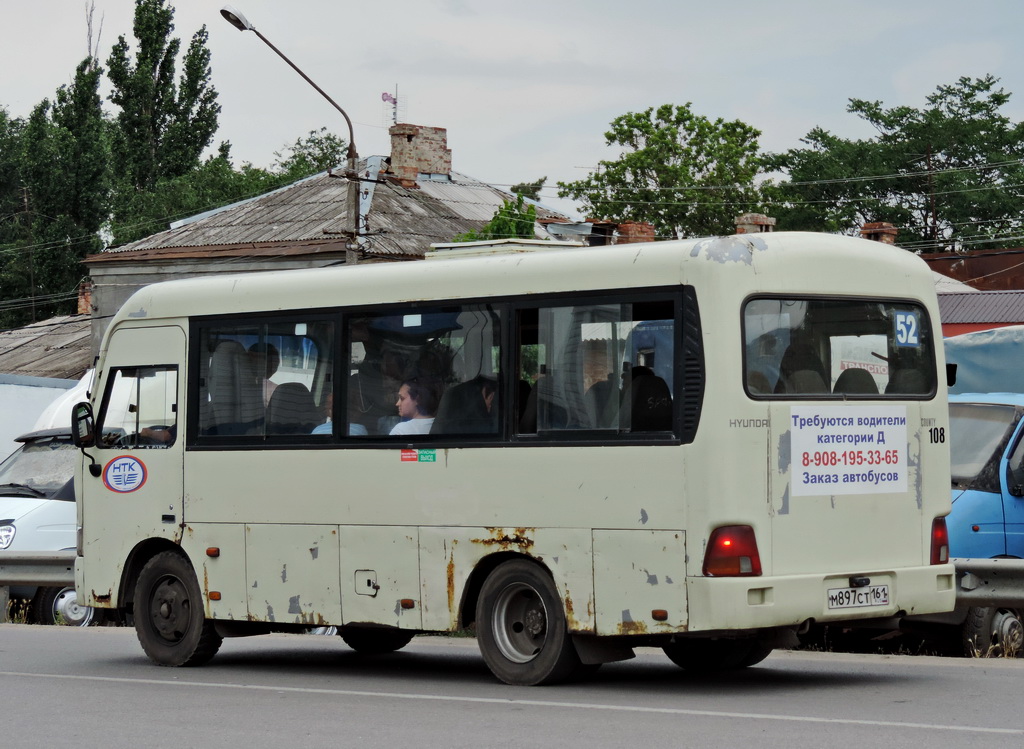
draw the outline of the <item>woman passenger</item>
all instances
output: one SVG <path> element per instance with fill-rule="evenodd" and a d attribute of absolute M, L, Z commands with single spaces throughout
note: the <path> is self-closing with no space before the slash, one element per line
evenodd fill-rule
<path fill-rule="evenodd" d="M 414 378 L 403 382 L 399 390 L 396 406 L 398 410 L 398 414 L 403 420 L 390 431 L 390 435 L 428 434 L 431 429 L 439 400 L 434 389 Z"/>

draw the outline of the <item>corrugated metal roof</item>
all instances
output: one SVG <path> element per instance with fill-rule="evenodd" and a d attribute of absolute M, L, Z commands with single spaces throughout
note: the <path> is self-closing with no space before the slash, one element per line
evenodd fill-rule
<path fill-rule="evenodd" d="M 943 323 L 1024 323 L 1024 291 L 975 291 L 968 293 L 941 293 L 938 297 L 941 318 Z"/>
<path fill-rule="evenodd" d="M 257 247 L 271 249 L 282 255 L 285 247 L 296 245 L 288 254 L 323 251 L 322 243 L 332 251 L 344 251 L 342 235 L 349 221 L 346 205 L 347 181 L 322 173 L 256 198 L 244 201 L 175 224 L 173 228 L 89 258 L 89 262 L 107 260 L 128 260 L 124 253 L 132 253 L 131 260 L 184 257 L 183 248 L 206 248 L 202 254 L 186 253 L 192 257 L 253 254 Z M 479 228 L 490 220 L 503 201 L 514 198 L 510 193 L 454 172 L 450 178 L 422 177 L 415 188 L 409 189 L 386 177 L 375 184 L 366 221 L 369 232 L 367 253 L 371 255 L 421 257 L 430 243 L 450 241 L 454 236 Z M 542 207 L 537 208 L 538 218 L 567 218 Z M 368 164 L 379 165 L 382 157 L 371 157 L 361 163 L 364 174 Z"/>
<path fill-rule="evenodd" d="M 0 373 L 7 374 L 77 380 L 81 378 L 90 365 L 91 316 L 85 314 L 53 317 L 18 329 L 0 332 Z"/>

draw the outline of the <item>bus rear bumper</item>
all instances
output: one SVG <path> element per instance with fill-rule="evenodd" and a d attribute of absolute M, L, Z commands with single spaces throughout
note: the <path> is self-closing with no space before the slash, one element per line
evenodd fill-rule
<path fill-rule="evenodd" d="M 952 611 L 956 603 L 955 571 L 952 564 L 924 566 L 885 571 L 786 576 L 742 577 L 687 577 L 689 632 L 757 629 L 775 627 L 797 627 L 812 623 L 831 623 Z"/>

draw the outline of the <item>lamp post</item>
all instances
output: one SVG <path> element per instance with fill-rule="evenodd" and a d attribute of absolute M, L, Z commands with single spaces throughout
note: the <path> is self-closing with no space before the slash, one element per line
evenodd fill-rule
<path fill-rule="evenodd" d="M 233 26 L 241 31 L 251 31 L 290 66 L 343 116 L 348 127 L 349 135 L 345 176 L 348 180 L 347 203 L 349 218 L 349 227 L 346 232 L 346 264 L 357 264 L 359 248 L 359 198 L 357 165 L 358 157 L 354 141 L 354 133 L 352 121 L 344 110 L 297 66 L 263 35 L 255 27 L 244 15 L 229 5 L 225 5 L 220 11 L 221 15 Z"/>

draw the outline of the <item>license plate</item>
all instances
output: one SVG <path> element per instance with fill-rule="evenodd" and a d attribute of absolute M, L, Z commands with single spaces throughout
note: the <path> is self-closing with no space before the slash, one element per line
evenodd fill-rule
<path fill-rule="evenodd" d="M 828 609 L 841 609 L 867 607 L 885 606 L 889 605 L 889 590 L 888 585 L 878 585 L 872 586 L 827 589 L 827 599 Z"/>

